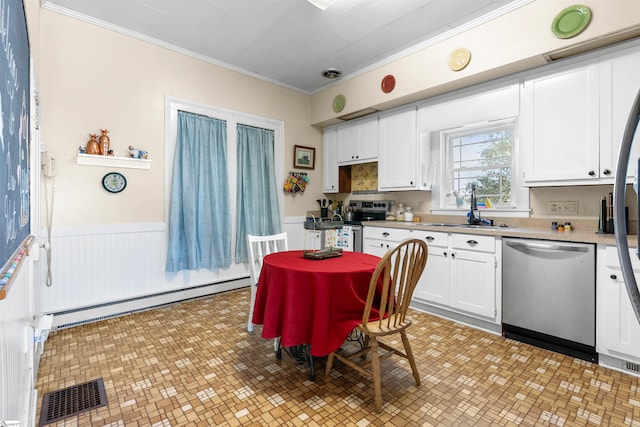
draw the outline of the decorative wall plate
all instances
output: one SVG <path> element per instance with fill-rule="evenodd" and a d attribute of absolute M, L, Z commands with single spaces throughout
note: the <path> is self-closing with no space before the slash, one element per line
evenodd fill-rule
<path fill-rule="evenodd" d="M 552 23 L 551 30 L 556 37 L 563 39 L 574 37 L 583 31 L 589 23 L 591 16 L 591 11 L 587 6 L 581 5 L 573 5 L 561 11 L 554 19 Z"/>
<path fill-rule="evenodd" d="M 334 98 L 332 108 L 333 106 L 333 111 L 337 113 L 342 111 L 344 108 L 346 104 L 346 98 L 342 95 L 338 95 Z"/>
<path fill-rule="evenodd" d="M 471 57 L 471 53 L 468 48 L 459 48 L 454 50 L 451 54 L 449 60 L 449 66 L 451 70 L 455 71 L 459 71 L 465 68 L 469 64 Z"/>
<path fill-rule="evenodd" d="M 384 93 L 388 93 L 392 91 L 395 87 L 395 83 L 396 83 L 395 79 L 393 75 L 386 75 L 382 80 L 381 84 L 381 88 Z"/>

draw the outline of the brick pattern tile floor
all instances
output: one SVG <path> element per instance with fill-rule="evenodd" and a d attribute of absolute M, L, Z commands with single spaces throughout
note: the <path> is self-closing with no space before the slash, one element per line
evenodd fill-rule
<path fill-rule="evenodd" d="M 307 366 L 284 355 L 281 361 L 275 357 L 272 340 L 261 339 L 261 326 L 256 326 L 251 334 L 245 330 L 250 290 L 243 289 L 50 333 L 41 359 L 36 387 L 39 395 L 103 377 L 109 405 L 57 422 L 56 426 L 146 426 L 165 427 L 188 426 L 538 426 L 640 426 L 640 390 L 638 378 L 416 311 L 411 312 L 414 322 L 408 331 L 423 383 L 417 388 L 406 359 L 394 357 L 382 363 L 383 411 L 375 413 L 371 381 L 337 361 L 329 377 L 324 376 L 324 360 L 315 360 L 316 382 L 309 381 Z"/>

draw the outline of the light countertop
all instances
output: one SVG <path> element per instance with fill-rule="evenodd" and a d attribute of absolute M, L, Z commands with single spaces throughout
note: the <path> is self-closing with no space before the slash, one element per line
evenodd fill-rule
<path fill-rule="evenodd" d="M 367 221 L 363 226 L 395 228 L 416 230 L 437 231 L 452 233 L 458 233 L 484 235 L 490 235 L 504 237 L 513 237 L 574 242 L 603 244 L 616 246 L 615 234 L 599 234 L 594 231 L 588 230 L 555 231 L 550 229 L 530 227 L 520 225 L 513 227 L 510 226 L 505 228 L 501 227 L 473 228 L 446 226 L 421 225 L 417 223 L 391 221 Z M 637 236 L 629 234 L 628 238 L 629 246 L 633 247 L 637 246 Z M 463 222 L 458 221 L 450 223 L 454 224 Z"/>

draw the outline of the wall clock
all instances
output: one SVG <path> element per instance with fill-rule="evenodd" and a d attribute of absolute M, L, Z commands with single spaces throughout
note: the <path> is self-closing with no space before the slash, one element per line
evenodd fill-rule
<path fill-rule="evenodd" d="M 111 193 L 118 193 L 124 190 L 127 184 L 126 179 L 121 173 L 115 172 L 110 172 L 105 175 L 102 180 L 102 184 L 105 190 Z"/>

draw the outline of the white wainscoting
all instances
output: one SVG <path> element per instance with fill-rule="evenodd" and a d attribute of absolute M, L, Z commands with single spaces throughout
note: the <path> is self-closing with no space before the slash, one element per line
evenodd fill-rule
<path fill-rule="evenodd" d="M 54 314 L 53 328 L 71 326 L 182 300 L 227 290 L 248 286 L 248 269 L 246 264 L 232 264 L 229 268 L 213 270 L 183 271 L 176 273 L 165 273 L 166 245 L 165 223 L 135 223 L 131 224 L 115 224 L 54 228 L 51 240 L 51 268 L 52 286 L 48 287 L 44 284 L 47 274 L 46 254 L 43 249 L 41 260 L 42 282 L 39 287 L 41 313 Z M 304 217 L 291 217 L 284 220 L 284 229 L 288 232 L 290 249 L 303 249 L 303 227 Z"/>
<path fill-rule="evenodd" d="M 35 425 L 34 418 L 35 399 L 34 390 L 34 332 L 33 321 L 35 314 L 34 290 L 32 284 L 34 269 L 34 261 L 33 256 L 28 256 L 24 261 L 9 290 L 5 299 L 0 300 L 0 425 L 8 421 L 18 421 L 25 426 Z M 31 250 L 37 250 L 34 245 Z"/>
<path fill-rule="evenodd" d="M 87 321 L 98 316 L 95 311 L 96 307 L 108 306 L 126 300 L 137 300 L 136 307 L 131 309 L 140 309 L 140 302 L 146 297 L 164 295 L 164 302 L 178 301 L 194 296 L 183 292 L 195 288 L 210 287 L 205 291 L 199 290 L 195 296 L 236 288 L 248 285 L 248 269 L 246 264 L 232 264 L 230 268 L 211 270 L 185 271 L 174 273 L 165 273 L 166 245 L 165 223 L 136 223 L 132 224 L 116 224 L 74 227 L 54 228 L 51 241 L 51 264 L 52 287 L 45 286 L 47 264 L 45 253 L 42 257 L 43 282 L 40 286 L 40 303 L 41 313 L 55 313 L 54 327 L 62 325 L 60 317 L 70 311 L 74 312 L 72 323 L 82 322 L 82 312 L 87 310 Z M 149 302 L 149 307 L 161 304 L 157 299 Z M 118 307 L 115 314 L 122 312 L 124 308 Z M 107 311 L 100 316 L 109 316 Z"/>

